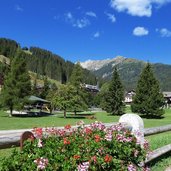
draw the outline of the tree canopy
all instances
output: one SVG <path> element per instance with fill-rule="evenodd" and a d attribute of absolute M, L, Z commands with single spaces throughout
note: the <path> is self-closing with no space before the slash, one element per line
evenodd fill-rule
<path fill-rule="evenodd" d="M 2 93 L 1 96 L 4 107 L 5 106 L 10 109 L 10 113 L 12 116 L 12 112 L 14 108 L 16 108 L 21 109 L 24 105 L 27 100 L 26 100 L 28 95 L 29 97 L 31 90 L 31 84 L 29 75 L 27 70 L 26 65 L 25 59 L 20 57 L 20 53 L 18 53 L 16 57 L 12 60 L 12 64 L 11 65 L 10 70 L 5 78 L 4 85 L 2 89 Z"/>
<path fill-rule="evenodd" d="M 133 102 L 131 106 L 132 111 L 136 113 L 142 114 L 149 117 L 158 117 L 163 115 L 164 113 L 163 107 L 164 101 L 164 99 L 162 93 L 160 92 L 160 88 L 158 80 L 155 78 L 151 65 L 148 63 L 143 70 L 138 81 L 136 89 L 136 94 L 134 98 L 133 97 Z"/>
<path fill-rule="evenodd" d="M 105 93 L 104 95 L 103 106 L 105 110 L 113 115 L 119 115 L 123 114 L 124 110 L 124 89 L 118 73 L 117 68 L 115 68 L 113 73 L 111 83 L 110 81 L 109 86 L 106 90 L 108 91 L 104 91 Z"/>

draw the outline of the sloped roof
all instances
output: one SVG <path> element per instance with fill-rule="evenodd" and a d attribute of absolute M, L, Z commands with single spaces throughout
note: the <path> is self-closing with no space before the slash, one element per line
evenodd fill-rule
<path fill-rule="evenodd" d="M 29 99 L 31 101 L 37 101 L 42 102 L 49 103 L 51 102 L 44 99 L 34 96 L 30 96 Z"/>

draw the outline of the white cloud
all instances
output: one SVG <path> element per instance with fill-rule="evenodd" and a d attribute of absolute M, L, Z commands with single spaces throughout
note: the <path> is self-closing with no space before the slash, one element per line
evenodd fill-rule
<path fill-rule="evenodd" d="M 71 13 L 72 12 L 69 12 L 65 14 L 67 20 L 68 19 L 70 19 L 68 20 L 73 19 L 73 17 Z"/>
<path fill-rule="evenodd" d="M 73 27 L 82 28 L 83 28 L 89 25 L 90 23 L 90 21 L 86 18 L 85 17 L 80 19 L 76 19 L 72 14 L 73 13 L 69 12 L 65 14 L 65 17 L 66 21 L 70 23 Z"/>
<path fill-rule="evenodd" d="M 95 38 L 101 37 L 100 36 L 100 32 L 97 31 L 93 36 Z"/>
<path fill-rule="evenodd" d="M 88 19 L 84 18 L 80 19 L 77 19 L 73 24 L 74 27 L 83 28 L 89 25 L 90 23 L 90 21 Z"/>
<path fill-rule="evenodd" d="M 112 23 L 116 22 L 116 18 L 114 14 L 108 13 L 104 13 L 108 16 L 109 20 L 111 20 Z"/>
<path fill-rule="evenodd" d="M 162 38 L 163 37 L 171 37 L 171 31 L 165 28 L 161 28 L 163 29 L 156 29 L 156 32 L 159 32 Z"/>
<path fill-rule="evenodd" d="M 91 17 L 95 17 L 96 18 L 97 17 L 96 13 L 92 12 L 93 11 L 90 11 L 86 12 L 86 15 Z"/>
<path fill-rule="evenodd" d="M 16 6 L 15 4 L 15 9 L 16 11 L 20 11 L 21 12 L 25 10 L 22 8 L 21 7 L 20 5 L 19 7 L 18 3 Z"/>
<path fill-rule="evenodd" d="M 133 34 L 133 35 L 138 36 L 144 36 L 149 34 L 149 31 L 143 27 L 136 27 L 135 29 L 134 27 Z"/>
<path fill-rule="evenodd" d="M 110 2 L 110 6 L 119 12 L 126 12 L 131 15 L 134 16 L 138 16 L 142 17 L 143 16 L 150 17 L 152 14 L 152 9 L 153 5 L 161 6 L 167 3 L 171 2 L 171 0 L 111 0 Z"/>

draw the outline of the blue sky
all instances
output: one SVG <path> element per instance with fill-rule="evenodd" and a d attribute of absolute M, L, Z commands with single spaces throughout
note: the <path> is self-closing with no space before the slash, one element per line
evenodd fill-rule
<path fill-rule="evenodd" d="M 0 0 L 0 37 L 5 37 L 15 40 L 20 43 L 21 46 L 35 46 L 49 50 L 65 59 L 73 62 L 80 61 L 84 61 L 89 59 L 98 60 L 115 57 L 119 55 L 121 56 L 134 58 L 154 63 L 158 62 L 162 63 L 171 64 L 171 0 L 26 0 Z"/>

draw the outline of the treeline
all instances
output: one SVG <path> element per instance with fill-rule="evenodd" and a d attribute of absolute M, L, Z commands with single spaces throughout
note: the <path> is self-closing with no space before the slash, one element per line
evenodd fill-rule
<path fill-rule="evenodd" d="M 46 76 L 52 79 L 54 79 L 61 82 L 61 83 L 65 83 L 68 82 L 74 66 L 75 64 L 69 61 L 65 61 L 63 58 L 58 55 L 54 54 L 51 52 L 47 50 L 42 49 L 38 47 L 29 47 L 31 48 L 25 47 L 21 48 L 20 44 L 13 40 L 8 39 L 4 38 L 0 38 L 0 55 L 4 55 L 6 57 L 10 58 L 11 61 L 17 53 L 20 52 L 20 54 L 21 58 L 25 58 L 27 65 L 28 70 L 29 70 L 39 75 Z M 84 82 L 88 84 L 96 84 L 97 82 L 96 77 L 89 71 L 84 69 Z M 0 67 L 0 69 L 3 64 L 2 62 Z"/>

